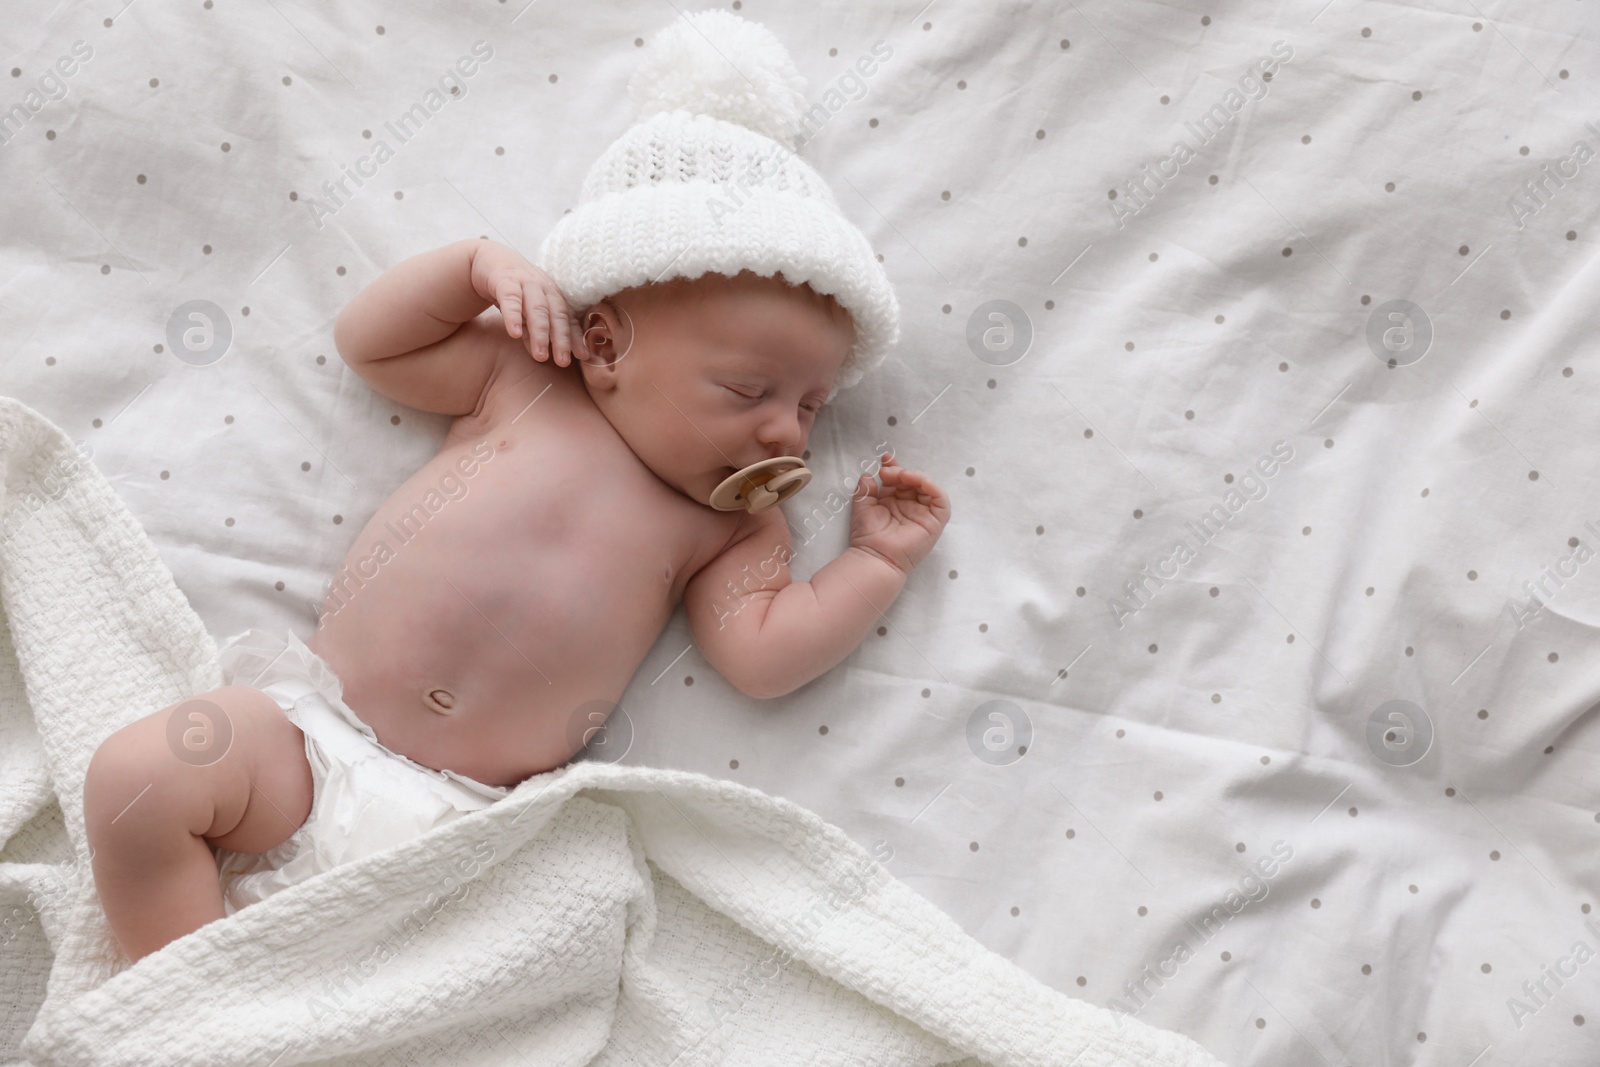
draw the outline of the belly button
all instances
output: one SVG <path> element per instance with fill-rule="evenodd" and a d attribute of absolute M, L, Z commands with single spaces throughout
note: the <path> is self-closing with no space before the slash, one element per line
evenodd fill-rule
<path fill-rule="evenodd" d="M 438 713 L 447 715 L 451 713 L 454 703 L 454 695 L 447 690 L 442 688 L 435 688 L 424 691 L 422 700 L 425 706 Z"/>
<path fill-rule="evenodd" d="M 672 580 L 672 571 L 670 567 L 666 567 L 664 570 L 664 581 L 670 584 Z"/>

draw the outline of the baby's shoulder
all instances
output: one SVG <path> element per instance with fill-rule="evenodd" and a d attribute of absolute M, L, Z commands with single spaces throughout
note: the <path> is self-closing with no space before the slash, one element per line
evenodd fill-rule
<path fill-rule="evenodd" d="M 772 549 L 790 544 L 789 529 L 781 508 L 773 507 L 761 512 L 751 513 L 743 511 L 720 514 L 721 523 L 714 526 L 718 538 L 716 550 L 711 554 L 711 561 L 744 555 L 756 544 Z"/>
<path fill-rule="evenodd" d="M 516 419 L 534 403 L 563 408 L 579 400 L 583 389 L 578 366 L 559 367 L 547 362 L 533 360 L 519 340 L 506 337 L 497 354 L 493 369 L 474 412 L 457 417 L 449 433 L 456 438 L 469 438 L 492 433 Z"/>

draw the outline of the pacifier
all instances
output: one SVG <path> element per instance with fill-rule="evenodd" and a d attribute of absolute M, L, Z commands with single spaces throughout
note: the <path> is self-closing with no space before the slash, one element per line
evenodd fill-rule
<path fill-rule="evenodd" d="M 724 479 L 709 496 L 710 505 L 720 511 L 735 511 L 743 509 L 753 514 L 766 510 L 803 489 L 811 481 L 812 473 L 798 457 L 782 456 L 764 460 L 748 466 Z"/>

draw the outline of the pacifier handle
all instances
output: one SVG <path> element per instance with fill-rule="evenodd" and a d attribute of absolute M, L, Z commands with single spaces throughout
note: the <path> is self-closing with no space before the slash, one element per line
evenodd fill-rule
<path fill-rule="evenodd" d="M 752 513 L 764 510 L 776 504 L 787 495 L 784 491 L 789 485 L 795 485 L 793 492 L 798 492 L 810 479 L 809 471 L 801 468 L 779 474 L 762 485 L 755 486 L 745 494 L 749 504 L 749 509 Z"/>

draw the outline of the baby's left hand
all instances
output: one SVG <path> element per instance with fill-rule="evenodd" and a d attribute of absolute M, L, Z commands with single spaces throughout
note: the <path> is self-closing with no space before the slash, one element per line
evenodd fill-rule
<path fill-rule="evenodd" d="M 881 486 L 869 475 L 861 475 L 853 499 L 850 544 L 875 553 L 907 574 L 927 556 L 952 514 L 948 499 L 940 487 L 923 473 L 900 467 L 892 453 L 885 453 L 880 470 Z"/>

